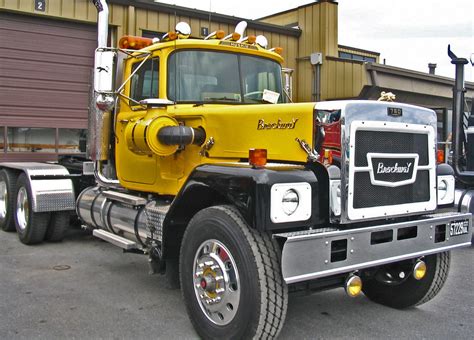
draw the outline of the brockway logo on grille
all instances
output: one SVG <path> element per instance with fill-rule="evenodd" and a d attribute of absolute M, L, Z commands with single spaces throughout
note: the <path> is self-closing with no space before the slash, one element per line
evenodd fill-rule
<path fill-rule="evenodd" d="M 370 173 L 372 185 L 395 187 L 409 184 L 415 182 L 416 178 L 418 162 L 418 154 L 371 154 L 367 155 L 371 169 Z"/>
<path fill-rule="evenodd" d="M 383 162 L 379 162 L 377 168 L 377 174 L 386 173 L 410 173 L 410 167 L 411 169 L 413 162 L 407 163 L 406 162 L 406 166 L 401 166 L 397 163 L 396 162 L 394 166 L 386 166 Z"/>

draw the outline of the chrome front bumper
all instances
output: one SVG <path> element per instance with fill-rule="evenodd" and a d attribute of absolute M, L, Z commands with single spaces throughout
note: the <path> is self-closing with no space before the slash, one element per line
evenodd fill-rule
<path fill-rule="evenodd" d="M 414 221 L 390 224 L 347 230 L 321 229 L 275 234 L 274 237 L 285 239 L 282 254 L 282 272 L 284 280 L 288 284 L 314 279 L 376 266 L 445 251 L 471 245 L 472 229 L 472 215 L 468 213 L 452 213 L 427 215 L 420 219 Z M 467 233 L 455 236 L 450 236 L 451 223 L 461 221 L 468 227 Z"/>

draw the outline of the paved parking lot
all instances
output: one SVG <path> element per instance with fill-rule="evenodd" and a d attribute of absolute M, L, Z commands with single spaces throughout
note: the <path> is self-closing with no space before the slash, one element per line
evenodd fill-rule
<path fill-rule="evenodd" d="M 85 339 L 96 338 L 120 339 L 129 338 L 153 338 L 168 339 L 197 338 L 186 314 L 180 291 L 167 289 L 164 278 L 159 276 L 149 276 L 146 257 L 132 254 L 122 254 L 120 250 L 78 230 L 72 229 L 62 243 L 55 244 L 47 243 L 37 246 L 23 246 L 17 239 L 16 234 L 0 232 L 0 339 L 23 338 L 42 338 L 46 339 L 69 338 Z M 349 299 L 341 289 L 323 292 L 309 296 L 290 296 L 287 320 L 280 339 L 346 338 L 445 339 L 472 339 L 474 332 L 474 247 L 454 251 L 452 261 L 451 274 L 446 285 L 436 299 L 425 305 L 405 311 L 399 311 L 374 304 L 364 297 Z"/>

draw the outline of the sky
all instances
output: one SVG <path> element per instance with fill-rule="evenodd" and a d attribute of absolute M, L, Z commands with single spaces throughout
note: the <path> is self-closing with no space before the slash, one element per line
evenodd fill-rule
<path fill-rule="evenodd" d="M 451 44 L 452 51 L 459 57 L 470 58 L 474 59 L 474 0 L 400 0 L 396 1 L 380 0 L 339 0 L 339 44 L 375 51 L 381 53 L 380 62 L 385 59 L 387 65 L 401 67 L 428 73 L 428 63 L 437 63 L 436 74 L 454 78 L 454 66 L 447 55 L 447 45 Z M 235 1 L 225 0 L 159 0 L 159 2 L 225 14 L 243 18 L 254 19 L 314 2 L 307 0 L 239 0 Z M 468 64 L 465 68 L 465 80 L 474 81 L 474 73 L 472 64 Z"/>

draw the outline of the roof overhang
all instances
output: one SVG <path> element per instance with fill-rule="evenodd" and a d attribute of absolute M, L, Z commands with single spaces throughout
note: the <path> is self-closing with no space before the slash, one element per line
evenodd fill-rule
<path fill-rule="evenodd" d="M 359 98 L 364 99 L 377 99 L 373 97 L 380 95 L 380 91 L 390 91 L 397 95 L 397 101 L 401 101 L 430 107 L 450 105 L 453 94 L 454 79 L 442 76 L 434 75 L 407 69 L 373 63 L 366 63 L 365 67 L 368 74 L 367 78 L 369 82 L 360 93 Z M 466 98 L 474 98 L 474 82 L 465 82 L 466 94 Z"/>
<path fill-rule="evenodd" d="M 126 6 L 132 6 L 149 10 L 171 14 L 175 14 L 180 17 L 189 17 L 207 21 L 211 18 L 212 21 L 226 24 L 234 25 L 240 21 L 245 20 L 248 24 L 248 28 L 290 36 L 299 37 L 301 34 L 301 30 L 299 29 L 265 23 L 254 20 L 246 19 L 222 14 L 184 7 L 156 2 L 152 0 L 109 0 L 110 3 Z"/>

